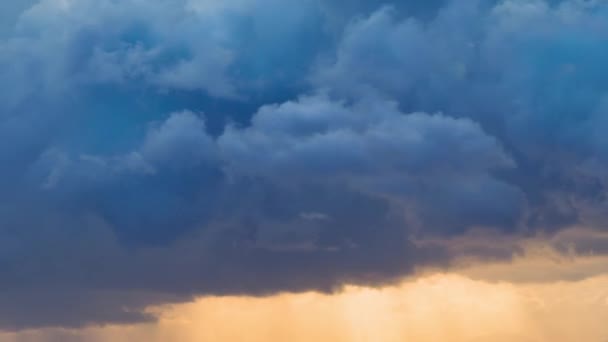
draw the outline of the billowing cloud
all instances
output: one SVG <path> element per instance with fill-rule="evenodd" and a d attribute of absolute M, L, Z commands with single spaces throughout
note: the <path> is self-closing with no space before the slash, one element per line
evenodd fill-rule
<path fill-rule="evenodd" d="M 411 204 L 415 216 L 424 221 L 426 228 L 454 232 L 476 225 L 505 226 L 514 229 L 523 199 L 518 190 L 491 176 L 491 171 L 513 167 L 513 162 L 505 153 L 497 140 L 487 135 L 479 125 L 467 119 L 455 119 L 439 114 L 414 113 L 406 114 L 399 112 L 396 103 L 376 100 L 361 101 L 349 107 L 343 103 L 332 101 L 324 94 L 278 105 L 264 107 L 252 118 L 251 125 L 243 130 L 229 127 L 219 139 L 219 148 L 227 161 L 230 172 L 266 177 L 282 182 L 300 182 L 343 183 L 366 192 L 394 197 Z M 442 193 L 441 198 L 432 194 Z M 493 203 L 492 198 L 496 198 L 499 202 Z"/>
<path fill-rule="evenodd" d="M 548 230 L 580 220 L 580 206 L 598 205 L 605 208 L 601 199 L 589 202 L 604 186 L 600 174 L 603 167 L 603 141 L 597 139 L 596 128 L 602 126 L 605 96 L 601 66 L 605 53 L 603 45 L 606 8 L 603 2 L 568 1 L 562 2 L 528 1 L 502 1 L 494 4 L 476 1 L 447 3 L 430 23 L 414 18 L 401 19 L 393 6 L 385 7 L 367 17 L 357 19 L 348 26 L 333 59 L 319 66 L 314 77 L 317 83 L 349 97 L 358 97 L 362 94 L 377 93 L 397 100 L 405 110 L 440 110 L 455 116 L 472 118 L 508 146 L 519 167 L 508 177 L 527 193 L 534 207 L 528 223 Z"/>
<path fill-rule="evenodd" d="M 608 7 L 605 2 L 572 0 L 436 1 L 301 1 L 295 4 L 274 0 L 126 0 L 43 0 L 30 4 L 5 3 L 0 30 L 0 188 L 0 303 L 0 330 L 45 326 L 72 327 L 90 324 L 144 322 L 154 318 L 144 312 L 150 306 L 189 300 L 198 295 L 265 295 L 283 291 L 333 291 L 345 284 L 375 285 L 393 282 L 423 266 L 446 266 L 465 256 L 508 260 L 523 250 L 517 241 L 546 233 L 572 240 L 573 247 L 556 247 L 557 254 L 607 252 L 602 233 L 606 209 L 605 71 Z M 471 232 L 483 232 L 512 243 L 499 247 L 476 242 Z M 559 232 L 572 226 L 585 227 L 585 234 L 570 236 Z M 70 312 L 39 308 L 69 306 Z"/>

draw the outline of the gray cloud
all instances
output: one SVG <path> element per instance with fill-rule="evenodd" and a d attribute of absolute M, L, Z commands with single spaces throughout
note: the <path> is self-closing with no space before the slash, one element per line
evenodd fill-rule
<path fill-rule="evenodd" d="M 605 61 L 606 3 L 599 1 L 408 1 L 391 6 L 375 1 L 303 1 L 293 5 L 276 0 L 55 1 L 43 0 L 25 12 L 25 6 L 10 6 L 15 29 L 0 29 L 0 135 L 4 138 L 0 148 L 0 290 L 0 329 L 147 321 L 152 318 L 141 312 L 148 305 L 187 300 L 205 294 L 266 294 L 278 291 L 334 290 L 346 283 L 376 284 L 393 281 L 422 265 L 448 265 L 451 252 L 440 244 L 426 247 L 413 243 L 414 238 L 457 238 L 472 229 L 493 231 L 516 238 L 577 224 L 600 230 L 605 218 Z M 69 311 L 51 309 L 62 306 L 74 308 Z M 509 248 L 500 257 L 509 258 Z"/>

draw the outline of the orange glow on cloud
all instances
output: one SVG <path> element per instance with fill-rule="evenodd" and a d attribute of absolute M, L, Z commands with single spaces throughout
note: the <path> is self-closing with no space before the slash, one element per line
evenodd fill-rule
<path fill-rule="evenodd" d="M 21 333 L 17 335 L 0 335 L 0 342 L 26 341 L 31 342 L 61 341 L 114 342 L 140 341 L 159 342 L 240 342 L 302 342 L 307 341 L 331 342 L 476 341 L 554 341 L 558 342 L 575 341 L 605 342 L 608 337 L 608 277 L 597 276 L 581 281 L 532 284 L 495 283 L 477 280 L 455 274 L 437 274 L 403 282 L 397 286 L 378 289 L 355 287 L 348 287 L 341 294 L 327 295 L 312 293 L 279 295 L 265 298 L 233 297 L 202 298 L 193 303 L 156 308 L 160 319 L 157 324 L 126 327 L 91 328 L 80 331 L 38 331 Z"/>
<path fill-rule="evenodd" d="M 194 341 L 350 341 L 354 342 L 383 341 L 391 342 L 408 340 L 425 341 L 467 340 L 478 337 L 483 329 L 499 333 L 521 332 L 526 330 L 526 321 L 520 305 L 521 298 L 507 285 L 485 285 L 454 275 L 437 275 L 394 287 L 379 289 L 351 287 L 336 295 L 305 294 L 280 296 L 262 299 L 238 298 L 210 298 L 176 308 L 164 318 L 164 324 L 172 322 L 199 327 L 195 329 L 183 329 L 187 336 L 179 337 Z"/>

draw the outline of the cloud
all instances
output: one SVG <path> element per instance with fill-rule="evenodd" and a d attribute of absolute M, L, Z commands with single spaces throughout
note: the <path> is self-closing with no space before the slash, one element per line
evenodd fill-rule
<path fill-rule="evenodd" d="M 422 266 L 446 266 L 458 256 L 449 244 L 418 245 L 420 239 L 448 240 L 468 237 L 470 230 L 491 231 L 502 238 L 519 239 L 578 225 L 601 232 L 605 216 L 606 158 L 604 68 L 607 6 L 602 2 L 521 0 L 404 2 L 385 6 L 377 1 L 302 1 L 294 5 L 275 0 L 168 0 L 146 1 L 41 0 L 29 8 L 11 5 L 13 29 L 0 29 L 0 135 L 3 141 L 0 150 L 0 262 L 3 296 L 13 304 L 0 307 L 0 327 L 8 329 L 147 321 L 143 308 L 211 293 L 264 295 L 282 291 L 332 291 L 345 284 L 388 284 Z M 509 259 L 521 248 L 515 244 L 497 251 L 480 248 L 467 249 L 466 254 Z M 36 309 L 36 303 L 69 304 L 75 311 L 62 314 Z M 588 246 L 590 241 L 577 239 L 576 246 Z M 600 240 L 594 250 L 605 253 Z"/>
<path fill-rule="evenodd" d="M 570 341 L 582 338 L 591 341 L 600 341 L 606 337 L 607 330 L 603 321 L 608 309 L 606 305 L 606 287 L 608 280 L 605 276 L 592 277 L 579 281 L 569 282 L 522 284 L 474 279 L 455 273 L 443 273 L 405 280 L 396 285 L 377 288 L 351 286 L 332 296 L 315 293 L 283 294 L 260 298 L 238 296 L 201 298 L 191 303 L 155 308 L 150 311 L 159 315 L 159 321 L 154 325 L 94 327 L 78 330 L 47 329 L 0 335 L 6 342 L 21 341 L 41 342 L 64 341 L 130 341 L 135 340 L 158 341 L 174 340 L 185 341 L 272 341 L 279 340 L 302 341 L 367 341 L 377 339 L 387 342 L 409 340 L 428 342 L 445 340 L 456 341 Z"/>
<path fill-rule="evenodd" d="M 353 98 L 366 94 L 375 93 L 396 100 L 405 111 L 441 111 L 452 116 L 470 118 L 480 123 L 489 134 L 499 138 L 519 166 L 508 177 L 525 192 L 535 211 L 528 224 L 550 230 L 568 225 L 582 218 L 572 213 L 581 211 L 570 206 L 604 206 L 601 200 L 587 201 L 604 185 L 600 175 L 603 143 L 596 139 L 595 127 L 601 127 L 604 98 L 600 66 L 605 52 L 601 44 L 606 12 L 603 2 L 566 1 L 551 3 L 543 1 L 502 1 L 494 4 L 476 1 L 447 3 L 429 23 L 414 17 L 400 18 L 396 7 L 385 7 L 370 15 L 353 21 L 347 28 L 334 56 L 318 66 L 313 80 L 320 86 L 328 87 L 334 92 Z M 578 202 L 566 206 L 556 203 Z"/>
<path fill-rule="evenodd" d="M 491 177 L 491 171 L 515 166 L 494 138 L 486 135 L 479 125 L 467 119 L 455 119 L 439 114 L 432 115 L 424 113 L 403 114 L 399 111 L 396 103 L 376 100 L 363 101 L 349 107 L 343 103 L 332 101 L 325 95 L 318 95 L 279 105 L 263 107 L 253 118 L 250 126 L 243 129 L 229 127 L 218 140 L 219 147 L 228 162 L 228 170 L 234 173 L 265 177 L 285 182 L 345 183 L 361 190 L 384 196 L 391 196 L 413 203 L 422 214 L 417 216 L 424 221 L 435 221 L 432 225 L 426 224 L 424 228 L 457 232 L 475 225 L 505 226 L 512 230 L 524 200 L 518 190 Z M 493 203 L 492 198 L 497 198 L 500 202 Z"/>
<path fill-rule="evenodd" d="M 91 296 L 91 308 L 78 306 L 78 316 L 31 317 L 11 314 L 12 306 L 7 306 L 5 328 L 63 324 L 71 326 L 114 319 L 93 314 L 99 287 L 137 293 L 152 293 L 148 304 L 168 302 L 167 296 L 178 293 L 177 301 L 201 292 L 222 294 L 237 293 L 265 294 L 285 290 L 311 290 L 331 291 L 345 283 L 378 284 L 398 278 L 418 264 L 447 261 L 442 251 L 426 251 L 411 243 L 401 201 L 416 201 L 428 182 L 433 187 L 436 179 L 487 179 L 489 169 L 514 166 L 495 141 L 469 120 L 420 113 L 402 114 L 394 104 L 376 100 L 349 106 L 321 95 L 260 109 L 247 128 L 230 127 L 216 139 L 206 132 L 203 118 L 187 111 L 170 114 L 164 122 L 150 125 L 137 148 L 122 155 L 72 155 L 62 150 L 50 150 L 34 165 L 29 182 L 42 201 L 35 207 L 31 197 L 9 206 L 5 217 L 16 221 L 5 228 L 8 232 L 23 226 L 25 230 L 12 237 L 20 248 L 8 255 L 18 258 L 27 246 L 40 245 L 42 255 L 30 254 L 12 267 L 31 266 L 10 272 L 15 278 L 7 284 L 7 296 L 20 299 L 31 291 L 52 303 L 62 300 L 64 291 L 74 291 L 76 298 Z M 326 151 L 336 146 L 329 137 L 345 134 L 349 146 L 357 146 L 362 154 L 333 153 L 344 158 L 331 163 Z M 474 205 L 466 218 L 459 218 L 455 211 L 447 215 L 454 220 L 465 219 L 459 225 L 477 224 Z M 38 213 L 34 218 L 10 214 L 13 209 L 27 205 Z M 116 304 L 117 320 L 128 317 L 122 308 L 128 301 L 120 297 Z M 330 219 L 312 220 L 302 216 L 302 212 L 318 212 Z M 474 152 L 480 160 L 461 166 L 461 159 Z M 33 281 L 49 276 L 55 284 L 35 286 Z M 146 319 L 136 315 L 143 305 L 135 301 L 132 320 Z M 62 272 L 40 273 L 39 268 L 52 269 L 60 263 Z M 75 241 L 96 246 L 93 250 L 71 245 Z M 444 205 L 431 198 L 420 206 Z M 56 243 L 46 246 L 44 230 Z M 269 147 L 257 145 L 257 140 L 270 141 Z M 31 284 L 24 291 L 18 284 Z M 113 301 L 102 300 L 111 309 Z M 38 232 L 36 240 L 28 234 Z M 307 145 L 317 149 L 306 152 Z"/>
<path fill-rule="evenodd" d="M 465 173 L 510 166 L 512 162 L 502 151 L 497 141 L 485 135 L 480 127 L 467 119 L 453 119 L 440 114 L 432 115 L 421 113 L 404 114 L 398 111 L 396 103 L 380 101 L 359 102 L 352 108 L 321 95 L 279 105 L 263 107 L 253 118 L 250 126 L 242 130 L 230 128 L 219 138 L 220 147 L 237 170 L 263 173 L 276 172 L 275 176 L 282 174 L 291 176 L 298 172 L 306 173 L 312 170 L 324 175 L 344 176 L 348 174 L 359 175 L 371 175 L 412 174 L 441 172 L 448 167 L 459 168 Z M 460 163 L 463 157 L 475 154 L 470 163 Z"/>

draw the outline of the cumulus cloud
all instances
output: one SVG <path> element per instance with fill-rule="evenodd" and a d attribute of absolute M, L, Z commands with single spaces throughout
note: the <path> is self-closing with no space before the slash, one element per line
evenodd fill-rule
<path fill-rule="evenodd" d="M 346 283 L 375 284 L 390 282 L 424 265 L 447 265 L 455 255 L 445 244 L 419 245 L 417 239 L 457 239 L 472 230 L 484 230 L 515 239 L 579 224 L 600 231 L 605 213 L 606 159 L 605 118 L 605 37 L 608 9 L 604 2 L 523 0 L 401 2 L 390 5 L 377 1 L 302 1 L 292 5 L 276 0 L 169 0 L 147 1 L 40 0 L 28 8 L 8 2 L 12 25 L 0 29 L 0 135 L 4 138 L 0 150 L 0 265 L 6 306 L 0 306 L 0 327 L 14 329 L 36 326 L 76 326 L 85 324 L 144 321 L 151 318 L 141 313 L 146 306 L 191 298 L 203 294 L 266 294 L 280 291 L 333 290 Z M 36 309 L 36 303 L 73 303 L 74 311 L 64 315 Z M 507 259 L 519 249 L 515 245 L 497 254 Z M 468 253 L 486 255 L 486 251 L 472 249 Z"/>
<path fill-rule="evenodd" d="M 333 58 L 317 67 L 314 81 L 346 96 L 358 98 L 361 94 L 376 93 L 395 99 L 407 110 L 442 111 L 458 117 L 468 117 L 478 122 L 492 135 L 498 137 L 511 153 L 519 167 L 508 177 L 528 194 L 537 211 L 528 223 L 548 229 L 569 224 L 580 218 L 573 215 L 575 203 L 564 206 L 555 204 L 593 197 L 593 192 L 604 187 L 603 182 L 593 183 L 602 177 L 590 169 L 601 172 L 602 143 L 596 139 L 595 127 L 601 127 L 604 94 L 600 66 L 604 55 L 602 27 L 605 23 L 605 4 L 601 2 L 569 1 L 561 2 L 531 1 L 505 1 L 493 3 L 475 1 L 449 2 L 429 24 L 414 17 L 402 19 L 394 7 L 385 7 L 367 17 L 357 19 L 348 26 Z M 602 200 L 583 204 L 604 206 Z"/>
<path fill-rule="evenodd" d="M 365 101 L 350 108 L 339 102 L 332 101 L 323 95 L 312 97 L 305 97 L 295 102 L 263 107 L 253 118 L 250 126 L 242 130 L 229 127 L 219 140 L 220 147 L 235 169 L 255 173 L 273 173 L 277 176 L 284 175 L 288 177 L 301 173 L 317 172 L 320 176 L 371 175 L 403 176 L 427 173 L 445 172 L 446 168 L 461 169 L 463 173 L 488 170 L 492 168 L 509 166 L 511 162 L 494 138 L 488 137 L 478 125 L 467 119 L 453 119 L 440 114 L 432 115 L 421 113 L 405 114 L 398 111 L 396 103 L 380 101 Z M 462 163 L 463 158 L 472 154 L 476 156 L 470 163 Z"/>
<path fill-rule="evenodd" d="M 439 114 L 414 113 L 406 114 L 399 112 L 396 103 L 377 100 L 366 100 L 350 106 L 330 100 L 325 94 L 277 105 L 264 107 L 252 118 L 251 125 L 243 129 L 229 127 L 218 140 L 219 148 L 227 161 L 229 172 L 264 177 L 284 182 L 301 182 L 344 183 L 368 193 L 393 197 L 412 203 L 415 208 L 413 215 L 424 221 L 426 228 L 457 232 L 475 225 L 504 226 L 513 229 L 523 201 L 518 190 L 491 176 L 491 171 L 514 166 L 513 162 L 505 153 L 497 140 L 487 135 L 478 124 L 468 119 L 455 119 Z"/>

